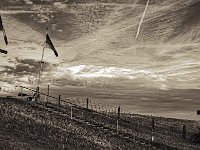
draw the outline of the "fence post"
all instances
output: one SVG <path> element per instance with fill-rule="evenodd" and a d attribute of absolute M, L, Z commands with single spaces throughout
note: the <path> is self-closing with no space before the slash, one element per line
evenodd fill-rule
<path fill-rule="evenodd" d="M 120 113 L 120 106 L 118 107 L 118 111 L 117 124 L 117 133 L 118 135 L 119 125 Z"/>
<path fill-rule="evenodd" d="M 119 120 L 117 118 L 117 133 L 118 135 L 119 125 Z"/>
<path fill-rule="evenodd" d="M 105 109 L 105 111 L 107 114 L 107 109 L 105 104 L 103 105 Z"/>
<path fill-rule="evenodd" d="M 48 104 L 49 92 L 49 86 L 48 84 L 47 95 L 46 104 Z"/>
<path fill-rule="evenodd" d="M 90 102 L 90 108 L 92 111 L 92 103 L 91 98 L 89 102 Z"/>
<path fill-rule="evenodd" d="M 151 136 L 151 140 L 150 143 L 152 147 L 154 143 L 154 136 Z"/>
<path fill-rule="evenodd" d="M 60 106 L 61 99 L 61 95 L 59 95 L 58 102 L 58 106 Z"/>
<path fill-rule="evenodd" d="M 71 106 L 71 120 L 73 117 L 72 107 L 72 103 Z"/>
<path fill-rule="evenodd" d="M 152 129 L 154 132 L 155 126 L 155 118 L 153 116 L 152 121 Z"/>
<path fill-rule="evenodd" d="M 23 87 L 21 85 L 21 98 L 22 100 L 22 95 Z"/>
<path fill-rule="evenodd" d="M 65 150 L 67 148 L 66 143 L 67 143 L 67 139 L 64 135 L 63 143 L 62 150 Z"/>
<path fill-rule="evenodd" d="M 87 104 L 86 108 L 88 109 L 89 102 L 89 98 L 87 98 Z"/>
<path fill-rule="evenodd" d="M 36 102 L 37 103 L 39 99 L 39 87 L 37 87 L 36 90 L 35 100 Z"/>
<path fill-rule="evenodd" d="M 44 106 L 48 105 L 47 104 L 46 102 L 47 96 L 45 94 Z"/>
<path fill-rule="evenodd" d="M 94 101 L 94 110 L 97 111 L 96 101 Z"/>
<path fill-rule="evenodd" d="M 183 134 L 182 132 L 183 139 L 186 139 L 186 125 L 183 125 Z"/>
<path fill-rule="evenodd" d="M 98 101 L 97 100 L 98 110 L 99 111 L 101 111 L 100 105 Z"/>

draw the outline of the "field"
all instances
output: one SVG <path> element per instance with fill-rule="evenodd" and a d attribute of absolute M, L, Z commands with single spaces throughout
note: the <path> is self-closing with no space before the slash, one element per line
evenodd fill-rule
<path fill-rule="evenodd" d="M 120 115 L 118 133 L 117 135 L 116 123 L 118 118 L 116 113 L 112 112 L 102 112 L 89 109 L 76 105 L 72 105 L 65 101 L 61 101 L 61 105 L 50 103 L 35 103 L 13 98 L 0 98 L 0 119 L 1 135 L 0 146 L 4 149 L 61 149 L 127 149 L 139 149 L 137 150 L 146 149 L 199 149 L 200 145 L 190 143 L 190 136 L 197 132 L 197 122 L 193 121 L 147 116 L 136 114 L 126 114 L 124 113 Z M 183 125 L 186 125 L 186 134 L 185 139 L 183 136 Z M 154 118 L 154 128 L 152 125 L 152 121 Z M 153 135 L 155 141 L 151 141 Z M 71 111 L 73 112 L 71 117 Z"/>
<path fill-rule="evenodd" d="M 0 72 L 1 76 L 0 81 L 1 92 L 9 95 L 13 92 L 18 93 L 21 89 L 14 86 L 34 87 L 38 82 L 39 65 L 45 34 L 45 29 L 48 25 L 50 36 L 59 54 L 57 59 L 50 49 L 45 49 L 44 63 L 41 78 L 41 88 L 50 85 L 50 94 L 58 98 L 58 94 L 62 95 L 62 100 L 59 106 L 56 99 L 49 99 L 49 103 L 45 104 L 44 100 L 37 103 L 15 98 L 0 98 L 0 149 L 49 149 L 90 150 L 116 149 L 131 150 L 154 149 L 200 149 L 200 145 L 192 143 L 190 139 L 192 135 L 199 132 L 197 127 L 199 124 L 195 121 L 183 120 L 143 115 L 150 114 L 174 117 L 183 117 L 187 119 L 199 119 L 195 112 L 199 107 L 199 77 L 200 53 L 199 48 L 200 30 L 200 0 L 194 0 L 150 0 L 149 6 L 140 30 L 139 36 L 136 40 L 137 29 L 146 4 L 146 0 L 26 0 L 1 0 L 0 14 L 9 40 L 9 46 L 5 46 L 3 38 L 0 43 L 2 49 L 8 50 L 8 55 L 1 56 Z M 93 101 L 89 108 L 80 100 L 88 97 Z M 118 105 L 123 109 L 119 119 L 116 112 Z M 108 105 L 115 107 L 114 110 L 106 107 Z M 125 109 L 132 114 L 125 113 Z M 44 88 L 42 92 L 46 93 L 46 89 Z M 144 114 L 133 114 L 135 112 Z M 119 125 L 117 131 L 117 120 Z"/>

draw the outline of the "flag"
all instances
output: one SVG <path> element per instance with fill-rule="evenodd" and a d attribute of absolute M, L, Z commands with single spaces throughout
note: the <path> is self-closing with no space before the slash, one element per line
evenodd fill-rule
<path fill-rule="evenodd" d="M 8 44 L 8 42 L 7 37 L 4 29 L 3 31 L 4 36 L 4 40 L 6 44 L 7 46 Z"/>
<path fill-rule="evenodd" d="M 5 30 L 3 26 L 2 19 L 0 15 L 0 31 L 4 32 L 3 33 L 5 44 L 8 45 L 8 42 Z"/>
<path fill-rule="evenodd" d="M 3 31 L 3 26 L 1 16 L 0 17 L 0 31 Z"/>
<path fill-rule="evenodd" d="M 55 55 L 56 55 L 57 58 L 58 56 L 58 54 L 50 38 L 48 34 L 46 36 L 46 44 L 47 44 L 49 48 L 53 50 Z"/>
<path fill-rule="evenodd" d="M 5 50 L 0 49 L 0 53 L 8 54 L 7 53 L 7 51 Z"/>

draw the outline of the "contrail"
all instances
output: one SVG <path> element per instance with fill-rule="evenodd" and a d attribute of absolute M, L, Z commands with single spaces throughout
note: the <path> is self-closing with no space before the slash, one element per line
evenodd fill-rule
<path fill-rule="evenodd" d="M 140 32 L 140 29 L 142 24 L 147 10 L 149 3 L 150 0 L 148 0 L 146 4 L 146 6 L 141 19 L 139 24 L 136 36 L 136 41 Z"/>

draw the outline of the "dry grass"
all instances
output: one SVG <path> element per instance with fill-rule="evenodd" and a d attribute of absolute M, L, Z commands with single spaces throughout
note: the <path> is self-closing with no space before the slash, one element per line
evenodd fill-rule
<path fill-rule="evenodd" d="M 42 104 L 37 104 L 16 99 L 7 99 L 1 98 L 1 109 L 0 113 L 1 119 L 1 130 L 9 135 L 16 135 L 22 139 L 26 137 L 26 142 L 30 143 L 34 146 L 43 144 L 52 149 L 62 149 L 63 146 L 73 149 L 147 149 L 151 148 L 149 145 L 152 134 L 155 138 L 154 146 L 158 148 L 177 149 L 198 149 L 199 145 L 194 145 L 190 143 L 189 139 L 192 134 L 196 132 L 195 128 L 196 122 L 175 119 L 155 117 L 155 129 L 152 133 L 151 122 L 151 117 L 133 114 L 122 114 L 119 123 L 119 135 L 116 134 L 116 114 L 112 113 L 98 112 L 75 106 L 73 108 L 73 120 L 70 119 L 70 109 L 69 105 L 61 106 L 59 107 L 53 104 L 48 104 L 46 107 Z M 186 125 L 188 130 L 186 139 L 182 139 L 182 124 Z M 9 145 L 9 140 L 6 142 L 1 141 L 1 145 Z M 138 144 L 135 140 L 140 142 Z"/>

